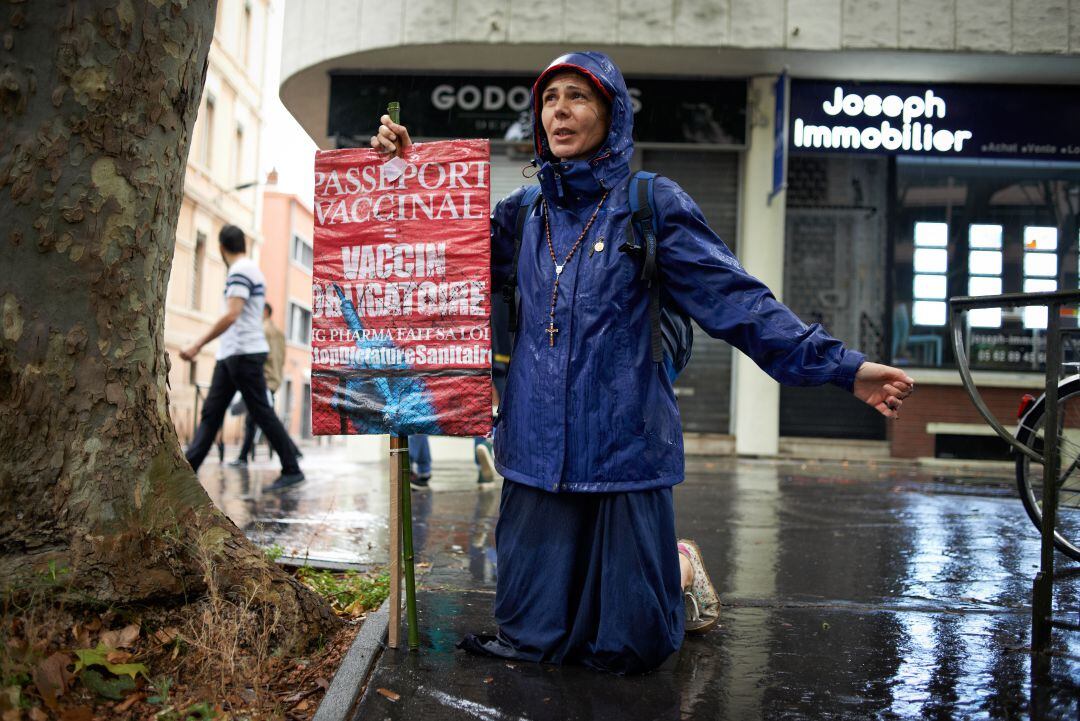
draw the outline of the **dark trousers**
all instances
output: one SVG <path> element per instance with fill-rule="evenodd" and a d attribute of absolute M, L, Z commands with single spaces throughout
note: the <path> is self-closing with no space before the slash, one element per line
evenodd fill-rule
<path fill-rule="evenodd" d="M 186 456 L 193 469 L 197 470 L 212 446 L 214 439 L 221 427 L 230 402 L 236 391 L 240 392 L 249 414 L 263 430 L 281 462 L 283 474 L 300 472 L 291 440 L 267 399 L 267 390 L 263 368 L 267 353 L 232 356 L 216 361 L 210 389 L 203 406 L 199 425 L 186 452 Z"/>
<path fill-rule="evenodd" d="M 432 461 L 428 436 L 424 434 L 409 435 L 409 446 L 408 446 L 410 461 L 417 476 L 431 476 Z"/>
<path fill-rule="evenodd" d="M 504 483 L 496 532 L 497 578 L 494 615 L 503 643 L 513 647 L 515 657 L 535 662 L 576 663 L 621 674 L 646 672 L 655 668 L 681 647 L 684 631 L 684 612 L 678 552 L 671 552 L 676 542 L 672 488 L 622 492 L 590 493 L 554 493 L 508 480 Z"/>
<path fill-rule="evenodd" d="M 244 437 L 238 458 L 243 460 L 254 459 L 254 453 L 255 435 L 257 423 L 253 414 L 249 412 L 245 414 L 245 420 Z M 273 391 L 267 390 L 268 402 L 273 410 L 275 395 Z M 300 454 L 295 444 L 289 436 L 288 440 L 294 455 L 298 457 Z M 268 437 L 265 429 L 263 429 L 264 433 Z"/>

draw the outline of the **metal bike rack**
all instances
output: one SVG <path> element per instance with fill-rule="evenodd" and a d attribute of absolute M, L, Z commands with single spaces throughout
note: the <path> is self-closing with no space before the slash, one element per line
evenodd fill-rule
<path fill-rule="evenodd" d="M 1045 429 L 1056 428 L 1058 423 L 1058 387 L 1062 364 L 1063 339 L 1067 336 L 1080 337 L 1080 328 L 1061 328 L 1061 309 L 1080 304 L 1080 290 L 1036 293 L 1013 293 L 990 296 L 950 298 L 950 334 L 959 372 L 965 389 L 979 413 L 999 436 L 1017 451 L 1044 465 L 1040 568 L 1033 583 L 1032 620 L 1032 652 L 1042 652 L 1049 647 L 1053 628 L 1080 631 L 1080 625 L 1053 619 L 1053 584 L 1056 579 L 1077 574 L 1078 569 L 1074 568 L 1054 575 L 1054 532 L 1058 507 L 1058 478 L 1061 460 L 1057 433 L 1044 432 L 1043 454 L 1022 443 L 994 417 L 975 386 L 971 372 L 964 338 L 965 324 L 959 322 L 966 311 L 982 308 L 1045 306 L 1048 310 L 1046 338 L 1045 387 Z"/>

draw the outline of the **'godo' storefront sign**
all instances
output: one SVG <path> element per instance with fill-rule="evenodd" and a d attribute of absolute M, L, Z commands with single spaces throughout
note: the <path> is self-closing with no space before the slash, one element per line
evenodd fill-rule
<path fill-rule="evenodd" d="M 489 145 L 483 139 L 417 144 L 406 151 L 404 162 L 389 163 L 373 150 L 348 149 L 317 153 L 315 164 L 315 209 L 312 356 L 312 426 L 315 434 L 435 434 L 464 436 L 488 434 L 491 428 L 489 241 Z"/>
<path fill-rule="evenodd" d="M 409 130 L 413 138 L 482 138 L 529 143 L 532 137 L 531 90 L 536 75 L 511 75 L 472 73 L 437 73 L 426 70 L 394 73 L 331 73 L 327 132 L 339 146 L 364 145 L 375 131 L 386 97 L 400 98 L 403 105 L 409 108 Z M 742 148 L 746 146 L 746 108 L 747 86 L 745 79 L 716 78 L 627 76 L 626 81 L 634 115 L 634 142 L 689 144 L 719 148 Z"/>

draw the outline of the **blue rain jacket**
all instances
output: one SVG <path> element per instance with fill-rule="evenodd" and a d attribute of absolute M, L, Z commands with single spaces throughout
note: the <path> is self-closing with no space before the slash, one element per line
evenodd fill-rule
<path fill-rule="evenodd" d="M 552 243 L 559 262 L 563 262 L 605 190 L 610 192 L 585 240 L 562 272 L 555 311 L 555 344 L 551 347 L 547 330 L 555 268 L 548 249 L 539 204 L 525 223 L 517 271 L 520 296 L 520 320 L 495 430 L 495 464 L 505 478 L 549 491 L 606 492 L 660 488 L 677 484 L 685 478 L 681 422 L 673 388 L 663 365 L 651 361 L 648 287 L 641 279 L 642 259 L 620 251 L 629 216 L 628 185 L 633 147 L 631 102 L 621 73 L 608 57 L 596 51 L 564 55 L 547 68 L 533 87 L 534 139 L 540 183 L 550 216 Z M 780 383 L 805 386 L 833 383 L 850 391 L 864 355 L 846 348 L 817 324 L 806 325 L 743 267 L 721 239 L 710 229 L 698 205 L 674 181 L 660 177 L 654 185 L 655 203 L 659 216 L 658 275 L 673 299 L 704 331 L 737 347 Z M 611 102 L 609 135 L 590 161 L 559 162 L 549 151 L 540 118 L 540 93 L 547 78 L 561 69 L 572 69 L 588 75 Z M 492 221 L 493 288 L 501 287 L 512 265 L 516 217 L 523 188 L 498 203 Z"/>

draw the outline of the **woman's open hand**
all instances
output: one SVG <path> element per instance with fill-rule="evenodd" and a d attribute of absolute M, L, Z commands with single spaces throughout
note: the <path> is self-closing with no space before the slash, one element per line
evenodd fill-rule
<path fill-rule="evenodd" d="M 406 127 L 393 122 L 388 115 L 382 115 L 381 124 L 376 135 L 371 137 L 370 144 L 372 148 L 388 156 L 401 156 L 401 151 L 411 146 L 412 142 Z"/>
<path fill-rule="evenodd" d="M 854 384 L 854 395 L 888 418 L 898 418 L 898 412 L 904 401 L 914 390 L 914 380 L 900 369 L 878 363 L 864 362 L 857 371 Z"/>

